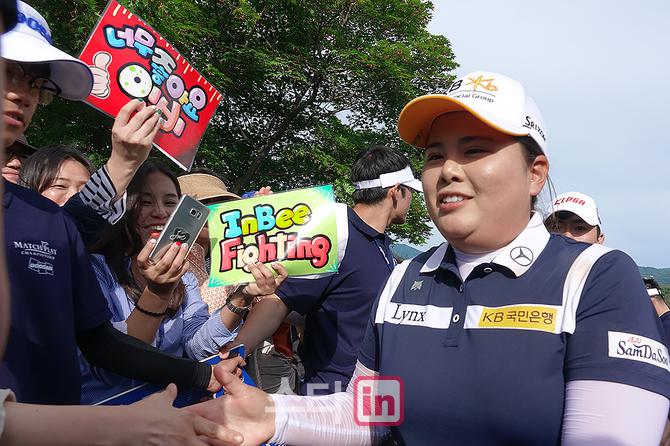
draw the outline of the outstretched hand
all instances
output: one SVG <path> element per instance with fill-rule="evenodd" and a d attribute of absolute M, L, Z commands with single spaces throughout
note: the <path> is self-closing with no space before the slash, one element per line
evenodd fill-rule
<path fill-rule="evenodd" d="M 223 396 L 209 401 L 187 407 L 182 409 L 212 421 L 233 432 L 240 432 L 243 436 L 242 446 L 258 445 L 268 441 L 274 434 L 274 403 L 268 395 L 259 389 L 246 385 L 235 376 L 221 367 L 215 369 L 215 376 L 223 386 L 226 392 Z M 227 443 L 221 441 L 211 440 L 211 445 L 224 445 Z"/>
<path fill-rule="evenodd" d="M 195 412 L 176 409 L 172 405 L 177 395 L 177 387 L 171 383 L 164 391 L 150 396 L 128 407 L 133 414 L 133 422 L 129 429 L 135 429 L 133 441 L 134 444 L 157 444 L 169 446 L 204 446 L 208 444 L 237 445 L 242 442 L 242 435 L 238 432 L 224 427 L 215 422 L 199 415 Z"/>

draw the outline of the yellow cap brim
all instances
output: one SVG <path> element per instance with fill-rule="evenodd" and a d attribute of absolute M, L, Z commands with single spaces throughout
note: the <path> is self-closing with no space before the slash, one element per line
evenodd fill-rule
<path fill-rule="evenodd" d="M 471 114 L 489 126 L 503 133 L 515 136 L 520 136 L 527 135 L 527 132 L 517 133 L 501 127 L 462 103 L 457 99 L 444 95 L 438 94 L 421 96 L 412 100 L 403 108 L 398 119 L 398 132 L 401 139 L 407 143 L 416 147 L 423 148 L 426 146 L 428 135 L 433 122 L 438 117 L 446 113 L 457 111 L 465 111 Z"/>

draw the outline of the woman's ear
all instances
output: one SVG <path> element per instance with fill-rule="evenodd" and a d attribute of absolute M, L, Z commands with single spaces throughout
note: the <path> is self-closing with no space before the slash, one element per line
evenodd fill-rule
<path fill-rule="evenodd" d="M 547 180 L 549 169 L 549 163 L 547 157 L 544 155 L 538 155 L 533 161 L 529 167 L 530 181 L 530 188 L 529 192 L 531 196 L 535 196 L 539 195 Z"/>

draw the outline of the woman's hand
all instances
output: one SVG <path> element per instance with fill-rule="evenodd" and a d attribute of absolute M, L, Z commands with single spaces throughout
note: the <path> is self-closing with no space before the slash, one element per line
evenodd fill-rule
<path fill-rule="evenodd" d="M 234 375 L 225 371 L 222 367 L 215 369 L 216 377 L 222 384 L 226 392 L 223 396 L 209 401 L 187 407 L 182 409 L 208 419 L 224 427 L 227 432 L 239 432 L 245 437 L 241 445 L 245 446 L 257 445 L 267 442 L 274 434 L 275 426 L 274 403 L 268 395 L 259 389 L 246 385 Z M 224 444 L 226 443 L 213 441 L 212 444 Z"/>
<path fill-rule="evenodd" d="M 153 142 L 160 128 L 160 118 L 158 112 L 154 106 L 146 106 L 142 100 L 132 100 L 121 108 L 114 122 L 112 129 L 112 151 L 110 157 L 105 166 L 117 193 L 116 198 L 122 196 L 135 173 L 139 167 L 147 158 L 152 147 Z"/>
<path fill-rule="evenodd" d="M 160 112 L 153 106 L 147 106 L 142 100 L 133 99 L 121 108 L 114 122 L 112 129 L 112 154 L 110 159 L 116 158 L 136 168 L 146 160 L 152 147 L 153 141 L 160 127 Z"/>
<path fill-rule="evenodd" d="M 171 383 L 164 391 L 148 397 L 143 400 L 128 407 L 129 412 L 133 412 L 131 425 L 125 433 L 132 434 L 132 444 L 157 444 L 169 446 L 204 446 L 214 441 L 222 442 L 214 444 L 231 444 L 236 445 L 242 443 L 242 436 L 237 432 L 223 427 L 191 411 L 180 410 L 171 406 L 177 395 L 177 387 Z"/>
<path fill-rule="evenodd" d="M 139 270 L 146 282 L 148 290 L 164 299 L 170 300 L 173 291 L 183 275 L 188 269 L 188 263 L 185 259 L 188 252 L 188 245 L 175 242 L 163 249 L 155 255 L 154 260 L 150 259 L 149 255 L 157 240 L 151 237 L 137 257 L 137 263 Z"/>
<path fill-rule="evenodd" d="M 242 375 L 242 368 L 246 366 L 246 363 L 243 358 L 239 356 L 229 359 L 225 358 L 227 354 L 221 355 L 224 359 L 220 362 L 212 367 L 212 373 L 207 391 L 211 393 L 216 393 L 222 388 L 221 383 L 216 379 L 215 370 L 219 368 L 240 378 Z"/>
<path fill-rule="evenodd" d="M 253 276 L 255 281 L 244 286 L 240 290 L 245 299 L 250 304 L 256 297 L 274 294 L 276 290 L 287 277 L 288 273 L 284 266 L 277 262 L 271 264 L 272 270 L 265 265 L 262 263 L 257 263 L 249 265 L 249 271 Z M 273 269 L 278 275 L 274 276 Z"/>
<path fill-rule="evenodd" d="M 274 194 L 270 186 L 264 186 L 254 193 L 254 197 L 261 196 L 265 196 Z"/>

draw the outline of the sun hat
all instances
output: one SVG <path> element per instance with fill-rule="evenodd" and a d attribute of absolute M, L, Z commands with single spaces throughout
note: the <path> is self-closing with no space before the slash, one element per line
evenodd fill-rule
<path fill-rule="evenodd" d="M 570 212 L 578 216 L 588 224 L 592 226 L 600 226 L 602 225 L 597 206 L 594 200 L 589 196 L 579 192 L 568 192 L 558 196 L 554 201 L 551 214 L 548 218 L 559 212 L 565 211 Z"/>
<path fill-rule="evenodd" d="M 443 114 L 455 111 L 467 111 L 491 127 L 506 134 L 517 136 L 530 136 L 547 155 L 546 129 L 541 114 L 532 98 L 528 96 L 523 86 L 518 82 L 501 74 L 484 71 L 475 71 L 460 78 L 443 91 L 418 97 L 409 102 L 402 110 L 398 120 L 398 131 L 401 138 L 409 144 L 421 148 L 425 147 L 430 129 L 435 119 Z"/>
<path fill-rule="evenodd" d="M 93 84 L 93 76 L 88 66 L 77 58 L 73 57 L 53 46 L 51 42 L 51 31 L 45 19 L 33 7 L 19 0 L 17 23 L 15 27 L 0 37 L 0 54 L 3 58 L 23 63 L 43 63 L 48 65 L 50 69 L 49 80 L 57 87 L 58 95 L 71 100 L 80 100 L 85 98 L 90 94 Z"/>
<path fill-rule="evenodd" d="M 178 179 L 182 193 L 189 195 L 200 201 L 216 198 L 226 198 L 239 199 L 239 196 L 229 191 L 223 181 L 215 176 L 202 173 L 194 173 L 180 176 Z"/>

